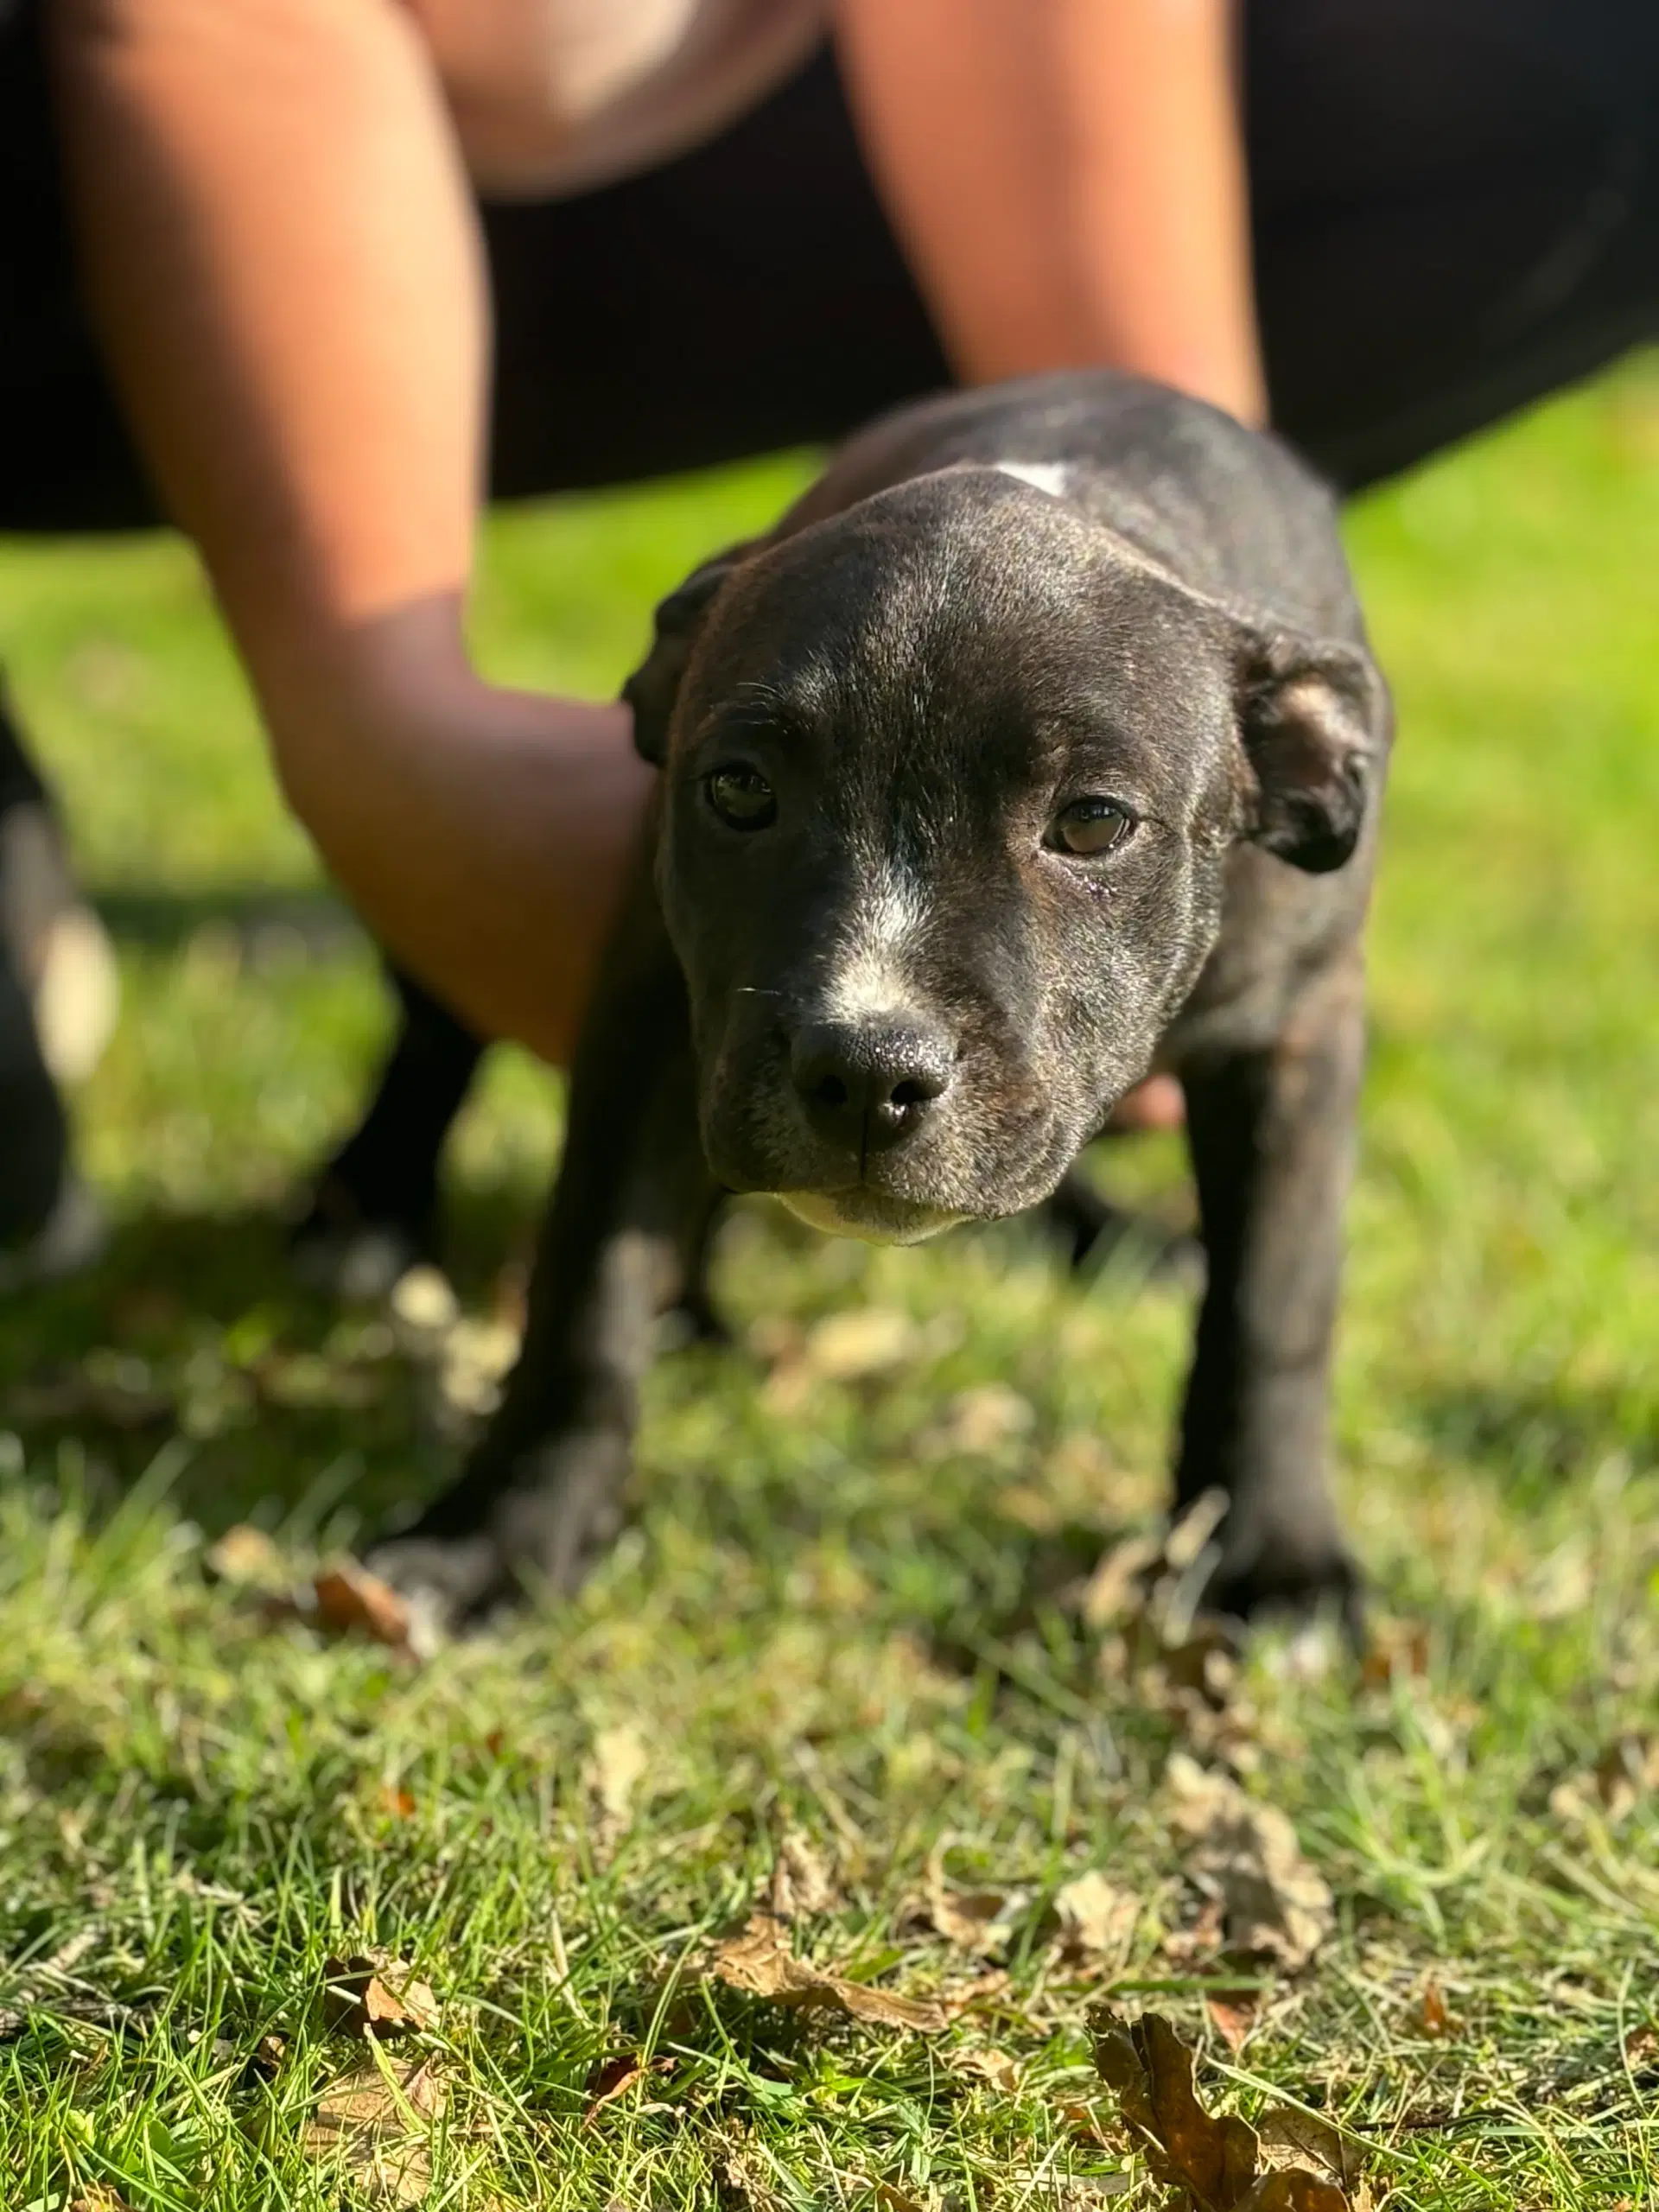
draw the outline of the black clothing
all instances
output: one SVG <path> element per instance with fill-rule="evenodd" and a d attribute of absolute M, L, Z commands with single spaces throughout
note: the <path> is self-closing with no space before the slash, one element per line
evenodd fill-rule
<path fill-rule="evenodd" d="M 1274 422 L 1346 487 L 1372 482 L 1604 362 L 1659 329 L 1659 10 L 1651 0 L 1245 0 L 1245 128 L 1252 186 L 1257 290 Z M 887 405 L 949 380 L 944 359 L 862 166 L 833 60 L 825 54 L 721 137 L 653 171 L 569 200 L 485 210 L 497 324 L 491 484 L 508 498 L 620 481 L 836 435 Z M 155 504 L 126 438 L 76 295 L 41 46 L 40 0 L 0 0 L 0 529 L 120 528 L 155 519 Z"/>

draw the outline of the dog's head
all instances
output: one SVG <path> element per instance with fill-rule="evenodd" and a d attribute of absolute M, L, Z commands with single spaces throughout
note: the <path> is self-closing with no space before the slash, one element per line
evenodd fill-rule
<path fill-rule="evenodd" d="M 658 880 L 665 919 L 688 983 L 700 1066 L 702 1135 L 713 1172 L 733 1189 L 774 1192 L 818 1227 L 898 1242 L 1039 1202 L 1147 1064 L 1216 941 L 1229 851 L 1245 838 L 1310 871 L 1338 867 L 1355 848 L 1366 808 L 1376 676 L 1355 647 L 1260 632 L 1189 588 L 1073 505 L 988 468 L 954 467 L 891 488 L 763 550 L 709 563 L 659 608 L 656 646 L 628 688 L 640 749 L 665 772 Z"/>

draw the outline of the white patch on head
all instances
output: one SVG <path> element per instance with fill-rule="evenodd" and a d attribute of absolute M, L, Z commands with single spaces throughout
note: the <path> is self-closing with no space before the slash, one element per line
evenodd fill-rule
<path fill-rule="evenodd" d="M 1052 497 L 1058 499 L 1068 496 L 1068 469 L 1065 463 L 1013 458 L 998 460 L 994 465 L 999 472 L 1027 484 Z"/>
<path fill-rule="evenodd" d="M 904 1008 L 912 993 L 904 956 L 925 921 L 925 903 L 918 887 L 889 861 L 867 888 L 829 962 L 823 1016 L 830 1020 L 850 1022 Z"/>

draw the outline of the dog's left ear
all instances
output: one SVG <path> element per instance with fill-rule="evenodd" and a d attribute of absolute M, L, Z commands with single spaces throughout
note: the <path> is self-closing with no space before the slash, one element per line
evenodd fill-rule
<path fill-rule="evenodd" d="M 1387 696 L 1381 676 L 1364 651 L 1345 642 L 1249 629 L 1243 636 L 1236 684 L 1240 731 L 1255 785 L 1249 836 L 1269 852 L 1305 871 L 1322 874 L 1343 866 L 1356 849 L 1373 794 L 1385 742 Z"/>
<path fill-rule="evenodd" d="M 646 658 L 623 684 L 620 698 L 632 709 L 635 749 L 651 765 L 660 767 L 665 764 L 670 722 L 677 692 L 704 616 L 727 581 L 758 542 L 751 540 L 732 546 L 700 566 L 655 609 L 653 642 Z"/>

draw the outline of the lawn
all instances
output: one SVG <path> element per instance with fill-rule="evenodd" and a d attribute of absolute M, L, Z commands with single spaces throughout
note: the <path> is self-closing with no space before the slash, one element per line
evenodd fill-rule
<path fill-rule="evenodd" d="M 0 1315 L 0 2204 L 232 2211 L 420 2199 L 435 2207 L 1153 2207 L 1167 2200 L 1092 2064 L 1088 2008 L 1160 2009 L 1198 2050 L 1205 2101 L 1251 2117 L 1268 2100 L 1328 2116 L 1369 2156 L 1370 2197 L 1398 2208 L 1637 2207 L 1659 2202 L 1659 1033 L 1652 1012 L 1659 921 L 1659 374 L 1637 365 L 1363 503 L 1351 543 L 1402 721 L 1373 944 L 1374 1040 L 1337 1392 L 1341 1493 L 1374 1585 L 1378 1648 L 1366 1670 L 1307 1671 L 1268 1637 L 1239 1670 L 1147 1634 L 1094 1562 L 1156 1529 L 1190 1294 L 1119 1266 L 1077 1281 L 1021 1224 L 903 1253 L 817 1241 L 762 1207 L 733 1219 L 716 1268 L 736 1344 L 664 1359 L 652 1382 L 629 1531 L 578 1604 L 414 1663 L 260 1602 L 262 1573 L 309 1574 L 387 1505 L 442 1481 L 500 1353 L 560 1119 L 556 1084 L 518 1055 L 498 1053 L 453 1148 L 450 1215 L 459 1332 L 309 1298 L 284 1269 L 283 1203 L 353 1107 L 387 1024 L 374 967 L 279 810 L 245 700 L 188 558 L 173 543 L 0 548 L 0 658 L 68 802 L 82 863 L 119 940 L 125 1013 L 81 1106 L 85 1159 L 115 1218 L 101 1268 Z M 706 550 L 768 519 L 809 466 L 794 460 L 498 518 L 490 530 L 478 641 L 502 676 L 603 693 L 639 648 L 650 601 Z M 1228 1950 L 1203 1773 L 1289 1816 L 1314 1926 L 1241 1966 Z M 1103 1175 L 1174 1222 L 1187 1205 L 1177 1145 L 1116 1147 Z M 414 1969 L 370 1993 L 408 2033 L 370 2043 L 328 1961 L 379 1950 Z M 253 1522 L 279 1549 L 207 1555 L 227 1528 Z M 747 1954 L 729 1936 L 770 1899 Z M 812 2007 L 761 1993 L 812 1981 Z"/>

